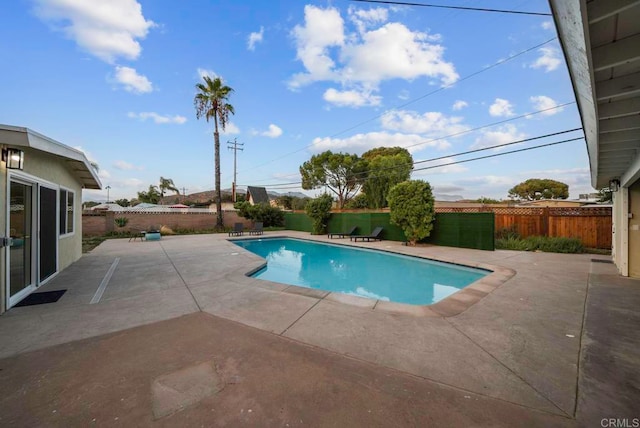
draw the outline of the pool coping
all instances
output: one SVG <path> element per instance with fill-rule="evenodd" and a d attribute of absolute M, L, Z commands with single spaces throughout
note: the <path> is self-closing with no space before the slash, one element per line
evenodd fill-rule
<path fill-rule="evenodd" d="M 242 250 L 260 259 L 260 263 L 244 271 L 243 276 L 259 282 L 256 285 L 269 290 L 294 294 L 377 311 L 423 317 L 451 317 L 461 314 L 506 282 L 516 274 L 515 270 L 501 266 L 482 263 L 454 260 L 446 257 L 422 256 L 415 254 L 410 254 L 390 248 L 372 248 L 352 242 L 349 244 L 333 242 L 325 242 L 320 239 L 312 239 L 283 235 L 270 235 L 266 237 L 242 236 L 226 240 L 229 242 L 260 239 L 293 239 L 339 246 L 377 251 L 451 264 L 459 266 L 477 268 L 489 271 L 487 275 L 472 283 L 464 288 L 437 302 L 429 305 L 416 305 L 386 301 L 341 293 L 292 285 L 254 278 L 250 276 L 268 265 L 265 259 L 243 248 L 238 246 Z"/>

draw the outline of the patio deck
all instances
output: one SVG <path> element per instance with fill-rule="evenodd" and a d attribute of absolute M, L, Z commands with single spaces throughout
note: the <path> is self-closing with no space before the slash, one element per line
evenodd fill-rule
<path fill-rule="evenodd" d="M 0 402 L 1 421 L 22 424 L 37 421 L 44 424 L 106 422 L 115 414 L 123 424 L 194 424 L 207 420 L 214 423 L 299 424 L 298 418 L 320 424 L 385 425 L 399 420 L 411 424 L 514 425 L 560 426 L 598 422 L 600 418 L 638 418 L 640 356 L 636 344 L 640 342 L 640 282 L 618 277 L 610 264 L 591 261 L 608 257 L 501 251 L 490 252 L 442 247 L 405 247 L 395 242 L 343 243 L 474 264 L 488 264 L 515 271 L 516 275 L 456 316 L 420 316 L 371 309 L 367 300 L 351 299 L 348 305 L 314 292 L 293 293 L 284 286 L 245 277 L 245 273 L 264 261 L 227 241 L 227 234 L 166 237 L 156 242 L 107 241 L 49 282 L 42 290 L 68 289 L 56 304 L 15 308 L 0 317 L 0 384 L 6 392 Z M 198 369 L 210 374 L 212 380 L 202 389 L 166 398 L 153 387 L 174 372 L 181 379 L 200 379 Z M 116 257 L 120 260 L 98 304 L 89 303 Z M 285 232 L 290 236 L 330 241 L 303 233 Z M 190 388 L 176 380 L 172 392 Z M 33 394 L 28 401 L 21 398 L 25 392 Z"/>

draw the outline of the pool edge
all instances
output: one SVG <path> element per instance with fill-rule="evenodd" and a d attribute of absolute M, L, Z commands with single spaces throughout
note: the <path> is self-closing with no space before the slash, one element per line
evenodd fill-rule
<path fill-rule="evenodd" d="M 311 239 L 281 234 L 267 236 L 266 239 L 288 238 L 348 247 L 354 247 L 390 253 L 440 262 L 461 266 L 477 268 L 489 271 L 487 275 L 438 302 L 428 305 L 414 305 L 403 303 L 385 301 L 335 292 L 278 283 L 271 281 L 264 281 L 264 287 L 273 291 L 284 292 L 346 305 L 383 312 L 422 317 L 451 317 L 461 314 L 512 278 L 517 273 L 513 269 L 484 263 L 466 263 L 432 255 L 428 257 L 414 254 L 409 254 L 391 249 L 370 248 L 363 244 L 362 246 L 354 243 L 346 244 L 334 242 L 325 242 L 319 239 Z M 267 265 L 262 257 L 263 263 L 246 271 L 244 276 L 249 277 Z M 230 242 L 257 238 L 253 237 L 240 237 L 226 240 Z"/>

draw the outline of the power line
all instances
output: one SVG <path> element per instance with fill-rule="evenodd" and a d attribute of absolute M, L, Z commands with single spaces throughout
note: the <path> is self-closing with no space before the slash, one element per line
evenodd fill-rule
<path fill-rule="evenodd" d="M 442 167 L 463 163 L 484 159 L 510 154 L 531 150 L 546 147 L 565 143 L 580 140 L 585 138 L 583 137 L 576 137 L 578 138 L 569 139 L 556 142 L 539 145 L 526 148 L 488 155 L 469 159 L 458 161 L 453 162 L 445 164 L 436 165 L 414 169 L 413 172 Z"/>
<path fill-rule="evenodd" d="M 433 138 L 403 147 L 406 148 L 404 149 L 418 146 L 436 141 L 444 140 L 448 138 L 457 137 L 461 135 L 498 125 L 542 113 L 561 108 L 575 103 L 575 101 L 565 103 L 556 105 L 555 106 L 532 112 L 523 114 L 507 119 L 502 120 L 462 131 L 436 138 Z M 576 131 L 583 128 L 575 128 L 569 131 L 562 131 L 558 133 L 545 135 L 532 138 L 532 140 L 547 137 L 564 133 Z M 529 141 L 529 139 L 524 140 L 512 143 L 506 143 L 505 145 L 515 144 L 520 143 L 525 141 Z M 444 157 L 459 156 L 464 153 L 457 154 L 444 156 Z M 434 159 L 414 162 L 414 164 L 418 163 L 427 162 Z M 288 174 L 284 177 L 290 177 L 298 174 Z M 489 147 L 490 148 L 503 147 L 500 145 Z M 266 181 L 271 180 L 268 178 L 260 181 Z M 478 149 L 476 151 L 487 150 L 485 149 Z M 467 153 L 472 153 L 475 151 L 473 150 Z M 268 184 L 264 186 L 272 186 Z"/>
<path fill-rule="evenodd" d="M 420 163 L 432 162 L 438 160 L 475 153 L 521 143 L 577 131 L 583 128 L 575 128 L 569 130 L 561 131 L 511 142 L 472 150 L 419 161 L 413 163 L 413 165 Z M 554 145 L 578 140 L 584 138 L 583 136 L 552 143 L 535 146 L 528 148 L 496 154 L 499 155 L 511 153 Z M 420 168 L 413 168 L 412 172 L 444 166 L 467 162 L 471 160 L 477 160 L 492 157 L 495 155 L 488 155 L 483 157 L 473 158 L 468 160 L 456 161 L 451 163 L 431 166 Z M 285 186 L 293 186 L 303 184 L 300 180 L 299 182 L 295 182 L 271 184 L 264 185 L 264 187 Z M 404 166 L 408 166 L 408 164 L 404 164 L 380 169 L 381 170 L 396 169 Z M 372 170 L 368 170 L 354 175 L 366 174 Z"/>
<path fill-rule="evenodd" d="M 395 1 L 375 0 L 350 0 L 356 2 L 372 3 L 407 6 L 429 7 L 436 8 L 451 9 L 472 11 L 489 12 L 500 13 L 517 14 L 539 16 L 552 16 L 552 13 L 534 12 L 521 11 L 498 9 L 484 8 L 440 5 L 417 3 Z"/>
<path fill-rule="evenodd" d="M 395 106 L 381 114 L 377 115 L 331 135 L 327 138 L 334 138 L 347 132 L 378 119 L 388 113 L 415 103 L 421 100 L 455 85 L 456 84 L 467 80 L 489 70 L 506 63 L 518 57 L 541 47 L 557 39 L 557 37 L 553 37 L 543 42 L 500 60 L 490 65 L 463 77 L 450 84 L 445 85 L 411 100 Z M 261 164 L 256 165 L 251 169 L 256 169 L 287 157 L 305 150 L 313 146 L 312 143 L 297 150 L 290 152 Z"/>

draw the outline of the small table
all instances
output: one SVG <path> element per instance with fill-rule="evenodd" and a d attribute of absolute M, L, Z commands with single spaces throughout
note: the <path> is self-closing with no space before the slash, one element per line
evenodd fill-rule
<path fill-rule="evenodd" d="M 135 240 L 139 238 L 141 242 L 145 240 L 146 231 L 140 231 L 136 233 L 134 233 L 130 236 L 129 241 L 130 242 L 133 240 L 135 243 Z"/>

